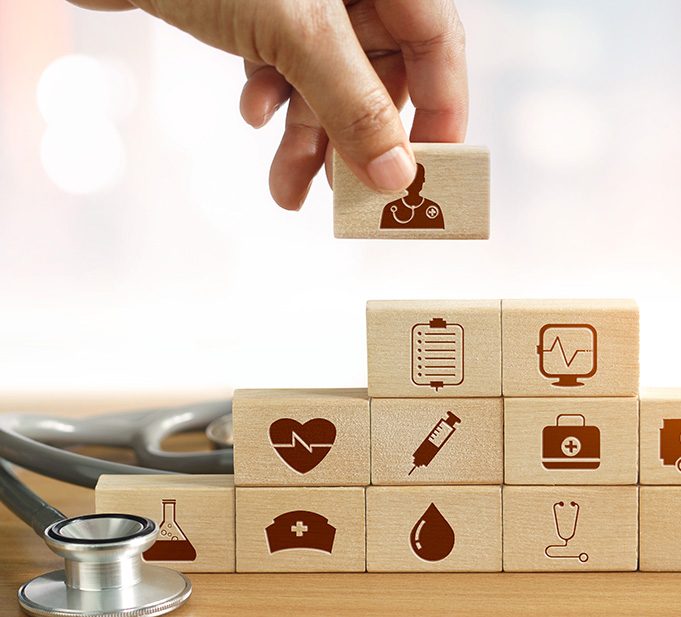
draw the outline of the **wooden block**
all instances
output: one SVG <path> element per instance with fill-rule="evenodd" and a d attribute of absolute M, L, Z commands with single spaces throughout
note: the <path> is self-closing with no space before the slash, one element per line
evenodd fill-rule
<path fill-rule="evenodd" d="M 439 486 L 375 487 L 367 488 L 367 570 L 371 572 L 421 571 L 440 572 L 497 572 L 501 570 L 502 558 L 501 486 L 469 486 L 463 487 Z"/>
<path fill-rule="evenodd" d="M 681 389 L 665 389 L 660 388 L 646 390 L 641 394 L 640 403 L 640 484 L 661 484 L 668 485 L 681 484 Z"/>
<path fill-rule="evenodd" d="M 635 302 L 630 300 L 503 300 L 502 306 L 503 356 L 503 396 L 562 396 L 566 397 L 615 396 L 637 396 L 639 383 L 639 314 Z"/>
<path fill-rule="evenodd" d="M 457 301 L 370 301 L 367 305 L 368 373 L 369 395 L 376 398 L 481 397 L 498 397 L 501 393 L 501 343 L 500 302 L 493 300 Z"/>
<path fill-rule="evenodd" d="M 236 390 L 233 400 L 233 416 L 235 483 L 239 486 L 323 485 L 334 486 L 368 485 L 370 477 L 369 444 L 369 402 L 366 389 L 278 390 Z"/>
<path fill-rule="evenodd" d="M 129 513 L 147 517 L 155 521 L 160 527 L 159 539 L 144 555 L 145 561 L 184 572 L 235 572 L 235 501 L 233 475 L 178 475 L 101 475 L 97 485 L 95 495 L 97 513 Z"/>
<path fill-rule="evenodd" d="M 505 486 L 503 490 L 503 521 L 504 571 L 632 571 L 637 569 L 638 547 L 638 486 Z"/>
<path fill-rule="evenodd" d="M 397 485 L 414 484 L 427 485 L 450 484 L 501 484 L 503 480 L 503 406 L 501 398 L 477 399 L 371 399 L 372 468 L 372 485 Z"/>
<path fill-rule="evenodd" d="M 642 486 L 640 492 L 640 571 L 681 571 L 681 521 L 679 517 L 679 512 L 681 508 L 681 487 L 662 487 Z"/>
<path fill-rule="evenodd" d="M 365 570 L 365 489 L 357 487 L 288 487 L 284 488 L 237 488 L 236 493 L 237 564 L 237 572 L 359 572 Z"/>
<path fill-rule="evenodd" d="M 638 399 L 633 397 L 621 398 L 505 398 L 504 403 L 505 483 L 510 484 L 605 485 L 636 484 L 638 479 Z"/>
<path fill-rule="evenodd" d="M 337 238 L 477 239 L 489 239 L 489 153 L 486 148 L 456 144 L 433 143 L 429 144 L 413 144 L 416 161 L 420 165 L 416 177 L 407 191 L 391 194 L 373 192 L 357 179 L 340 157 L 334 154 L 334 233 Z"/>

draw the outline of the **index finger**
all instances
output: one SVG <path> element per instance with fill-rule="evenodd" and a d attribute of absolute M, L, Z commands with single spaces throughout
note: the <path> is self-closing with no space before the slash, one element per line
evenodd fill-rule
<path fill-rule="evenodd" d="M 383 23 L 400 47 L 404 59 L 410 96 L 416 110 L 410 138 L 415 142 L 461 142 L 465 138 L 468 115 L 468 88 L 466 67 L 464 30 L 452 0 L 422 0 L 418 3 L 411 0 L 375 0 L 376 9 Z"/>

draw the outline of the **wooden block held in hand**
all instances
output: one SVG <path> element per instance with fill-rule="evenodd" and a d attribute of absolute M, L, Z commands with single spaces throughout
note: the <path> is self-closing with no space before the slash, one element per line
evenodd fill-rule
<path fill-rule="evenodd" d="M 503 406 L 501 398 L 479 399 L 371 399 L 372 446 L 372 485 L 498 484 L 503 483 Z"/>
<path fill-rule="evenodd" d="M 613 398 L 508 398 L 504 399 L 505 483 L 520 485 L 545 484 L 568 485 L 603 485 L 636 484 L 638 479 L 638 399 L 633 397 Z"/>
<path fill-rule="evenodd" d="M 509 397 L 538 396 L 577 397 L 608 396 L 637 396 L 639 384 L 639 312 L 634 300 L 503 300 L 502 305 L 503 358 L 503 395 Z"/>
<path fill-rule="evenodd" d="M 365 488 L 356 487 L 239 488 L 236 493 L 237 572 L 360 572 L 365 570 Z"/>
<path fill-rule="evenodd" d="M 421 571 L 440 572 L 497 572 L 501 570 L 502 551 L 501 486 L 434 486 L 378 487 L 372 486 L 367 489 L 367 570 L 371 572 Z"/>
<path fill-rule="evenodd" d="M 681 487 L 675 487 L 641 486 L 640 494 L 640 571 L 681 571 L 681 522 L 679 516 L 679 512 L 681 508 Z"/>
<path fill-rule="evenodd" d="M 97 485 L 95 495 L 97 513 L 127 513 L 147 517 L 156 522 L 160 529 L 158 540 L 143 555 L 144 560 L 152 564 L 168 567 L 183 572 L 235 572 L 235 549 L 234 484 L 232 475 L 146 475 L 101 475 Z"/>
<path fill-rule="evenodd" d="M 416 177 L 407 190 L 393 194 L 385 194 L 372 191 L 356 178 L 342 159 L 334 153 L 333 173 L 334 205 L 334 234 L 338 238 L 471 239 L 489 239 L 489 153 L 486 148 L 459 144 L 431 143 L 416 143 L 413 148 L 418 165 Z"/>
<path fill-rule="evenodd" d="M 367 307 L 368 380 L 369 395 L 376 398 L 483 397 L 498 397 L 501 393 L 501 335 L 500 302 L 495 300 L 430 300 L 406 301 L 369 301 Z"/>
<path fill-rule="evenodd" d="M 681 389 L 665 389 L 659 388 L 646 390 L 640 396 L 640 484 L 665 485 L 681 484 Z"/>
<path fill-rule="evenodd" d="M 505 486 L 503 490 L 503 562 L 505 571 L 633 571 L 637 569 L 638 549 L 638 486 Z"/>
<path fill-rule="evenodd" d="M 366 389 L 259 389 L 235 391 L 233 401 L 233 418 L 235 483 L 239 486 L 325 485 L 330 486 L 368 485 L 370 477 L 369 446 L 369 402 Z"/>

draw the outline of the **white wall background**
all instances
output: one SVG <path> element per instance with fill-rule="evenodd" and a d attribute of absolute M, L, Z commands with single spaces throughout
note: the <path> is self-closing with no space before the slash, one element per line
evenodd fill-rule
<path fill-rule="evenodd" d="M 301 213 L 281 212 L 270 199 L 267 184 L 269 162 L 280 136 L 283 114 L 258 133 L 245 125 L 236 111 L 243 80 L 241 63 L 139 13 L 99 14 L 79 10 L 59 0 L 0 0 L 0 387 L 1 391 L 192 390 L 211 392 L 239 387 L 362 385 L 366 382 L 364 303 L 369 298 L 562 297 L 636 297 L 642 309 L 642 384 L 680 386 L 681 312 L 681 3 L 670 0 L 513 1 L 461 0 L 457 3 L 467 30 L 471 88 L 470 143 L 488 144 L 493 156 L 491 241 L 340 241 L 332 236 L 331 191 L 320 177 Z"/>

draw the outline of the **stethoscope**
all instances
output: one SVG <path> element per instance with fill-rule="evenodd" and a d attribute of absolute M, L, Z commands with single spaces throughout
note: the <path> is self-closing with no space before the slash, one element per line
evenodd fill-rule
<path fill-rule="evenodd" d="M 75 420 L 36 415 L 0 414 L 0 500 L 39 535 L 51 550 L 64 559 L 64 569 L 39 576 L 24 584 L 18 591 L 19 604 L 30 615 L 64 617 L 138 617 L 164 614 L 184 604 L 191 595 L 191 582 L 182 573 L 142 562 L 142 553 L 152 546 L 159 532 L 157 524 L 148 518 L 127 514 L 92 514 L 69 518 L 48 504 L 16 478 L 10 467 L 11 463 L 49 477 L 93 488 L 101 474 L 193 473 L 233 473 L 231 401 L 220 401 L 169 409 L 150 410 Z M 171 434 L 204 429 L 216 449 L 208 452 L 166 452 L 161 449 L 161 442 Z M 77 445 L 102 445 L 132 448 L 139 466 L 114 463 L 61 449 Z"/>
<path fill-rule="evenodd" d="M 407 207 L 410 211 L 409 218 L 405 219 L 400 219 L 397 214 L 398 206 L 394 205 L 390 207 L 390 211 L 395 221 L 400 224 L 405 225 L 410 223 L 414 219 L 415 215 L 415 211 L 424 204 L 425 198 L 422 197 L 421 202 L 416 205 L 412 205 L 405 202 L 403 197 L 401 200 L 403 205 Z"/>
<path fill-rule="evenodd" d="M 582 563 L 586 562 L 589 558 L 588 554 L 584 552 L 576 554 L 565 554 L 562 550 L 567 548 L 569 543 L 574 537 L 576 533 L 580 510 L 580 506 L 577 502 L 572 501 L 567 504 L 562 500 L 553 504 L 553 513 L 555 529 L 557 535 L 563 542 L 562 544 L 550 545 L 545 548 L 545 555 L 550 558 L 578 559 Z M 561 514 L 572 513 L 567 519 L 567 525 L 563 524 Z M 566 512 L 565 508 L 569 508 L 569 512 Z M 570 518 L 572 519 L 570 524 Z"/>

